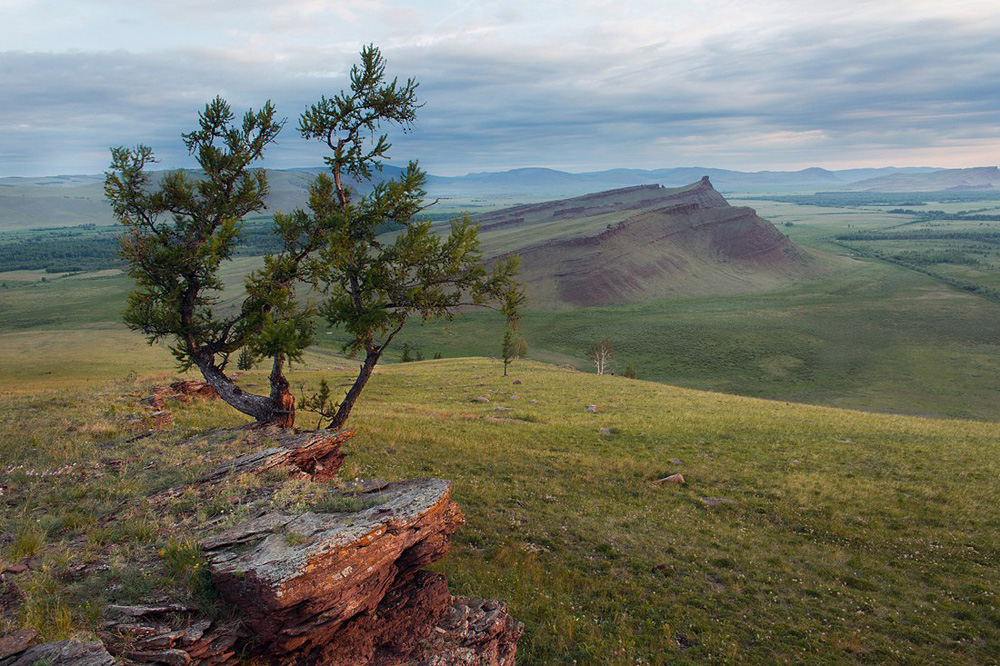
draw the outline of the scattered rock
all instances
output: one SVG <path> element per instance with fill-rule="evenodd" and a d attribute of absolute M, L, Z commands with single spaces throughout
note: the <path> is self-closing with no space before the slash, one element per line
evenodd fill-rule
<path fill-rule="evenodd" d="M 115 666 L 115 660 L 99 641 L 90 643 L 82 643 L 75 640 L 65 640 L 40 644 L 0 659 L 0 666 L 34 666 L 38 664 L 48 664 L 62 666 Z"/>
<path fill-rule="evenodd" d="M 663 478 L 657 480 L 656 483 L 660 484 L 665 483 L 669 483 L 673 484 L 682 485 L 686 483 L 684 476 L 680 473 L 676 473 Z"/>
<path fill-rule="evenodd" d="M 514 385 L 521 385 L 523 381 L 519 380 L 515 380 L 511 383 Z"/>
<path fill-rule="evenodd" d="M 681 465 L 679 464 L 684 464 L 682 460 L 676 458 L 672 458 L 667 461 L 672 464 Z"/>
<path fill-rule="evenodd" d="M 484 394 L 483 396 L 478 396 L 471 398 L 471 402 L 478 403 L 490 403 L 490 398 Z"/>
<path fill-rule="evenodd" d="M 521 397 L 515 394 L 512 394 L 510 397 L 511 400 L 519 400 L 520 398 Z"/>
<path fill-rule="evenodd" d="M 597 406 L 595 405 L 590 405 L 586 407 L 586 411 L 589 413 L 596 413 L 597 411 Z"/>
<path fill-rule="evenodd" d="M 723 505 L 737 505 L 738 501 L 729 498 L 709 497 L 702 497 L 701 500 L 706 506 L 713 507 Z"/>
<path fill-rule="evenodd" d="M 217 393 L 213 387 L 207 383 L 195 381 L 186 380 L 172 383 L 170 387 L 176 394 L 208 400 L 218 399 L 219 397 Z"/>
<path fill-rule="evenodd" d="M 163 604 L 151 606 L 107 606 L 104 614 L 110 618 L 103 623 L 104 631 L 99 632 L 112 652 L 134 662 L 172 666 L 236 666 L 239 661 L 234 645 L 239 641 L 251 638 L 246 632 L 239 629 L 237 625 L 218 625 L 210 618 L 199 614 L 198 608 L 179 604 Z"/>
<path fill-rule="evenodd" d="M 607 428 L 602 428 L 599 430 L 599 434 L 602 435 L 606 436 L 610 436 L 614 434 L 612 430 Z"/>
<path fill-rule="evenodd" d="M 511 617 L 505 604 L 496 600 L 476 600 L 463 597 L 454 597 L 450 607 L 435 628 L 422 654 L 431 656 L 430 660 L 418 662 L 429 664 L 449 664 L 475 666 L 506 666 L 514 664 L 517 642 L 523 633 L 524 625 Z"/>
<path fill-rule="evenodd" d="M 494 411 L 501 412 L 506 412 L 513 411 L 513 408 L 509 407 L 502 406 L 494 407 Z"/>
<path fill-rule="evenodd" d="M 274 467 L 289 466 L 308 476 L 315 481 L 325 481 L 333 479 L 344 461 L 346 454 L 341 451 L 341 445 L 356 434 L 352 429 L 341 431 L 309 431 L 300 433 L 280 432 L 274 436 L 278 446 L 238 457 L 214 469 L 200 479 L 200 483 L 216 482 L 229 475 L 236 475 L 251 472 L 260 472 Z"/>
<path fill-rule="evenodd" d="M 23 564 L 15 564 L 17 565 L 12 565 L 6 568 L 3 573 L 8 573 L 16 575 L 23 573 L 28 570 L 27 565 Z"/>
<path fill-rule="evenodd" d="M 529 399 L 529 404 L 533 404 L 532 405 L 537 404 L 537 399 L 531 399 L 530 401 Z"/>
<path fill-rule="evenodd" d="M 22 652 L 31 646 L 38 635 L 38 631 L 34 629 L 27 629 L 29 630 L 17 631 L 0 636 L 0 661 L 18 653 Z"/>

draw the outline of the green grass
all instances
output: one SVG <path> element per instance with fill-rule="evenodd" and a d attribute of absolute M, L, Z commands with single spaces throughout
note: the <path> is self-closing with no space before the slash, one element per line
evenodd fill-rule
<path fill-rule="evenodd" d="M 401 479 L 425 476 L 449 478 L 467 520 L 441 569 L 447 573 L 454 593 L 505 599 L 527 629 L 518 654 L 522 664 L 885 663 L 983 664 L 1000 659 L 1000 578 L 999 437 L 994 424 L 863 413 L 706 393 L 617 377 L 601 377 L 528 361 L 516 362 L 505 380 L 498 360 L 450 359 L 381 367 L 350 423 L 357 430 L 342 477 Z M 104 383 L 85 392 L 65 390 L 0 397 L 0 450 L 3 460 L 25 465 L 4 477 L 2 531 L 14 534 L 21 525 L 43 535 L 5 546 L 5 561 L 35 549 L 36 567 L 15 579 L 29 600 L 12 626 L 38 626 L 47 637 L 81 633 L 95 626 L 102 603 L 169 595 L 210 605 L 218 603 L 201 584 L 199 554 L 188 541 L 204 530 L 232 524 L 273 501 L 287 510 L 354 508 L 321 488 L 289 478 L 234 479 L 212 493 L 183 492 L 153 507 L 148 497 L 192 479 L 209 466 L 253 445 L 206 429 L 242 421 L 224 405 L 174 405 L 175 432 L 126 443 L 132 416 L 149 383 Z M 685 474 L 685 486 L 655 483 L 675 471 Z M 335 386 L 351 375 L 347 369 L 324 373 Z M 320 373 L 300 372 L 293 378 L 315 387 Z M 490 421 L 498 405 L 517 421 Z M 491 403 L 470 402 L 488 392 Z M 730 500 L 709 506 L 703 498 Z"/>
<path fill-rule="evenodd" d="M 619 372 L 632 362 L 641 378 L 732 393 L 869 410 L 967 418 L 1000 419 L 1000 350 L 995 332 L 1000 329 L 1000 304 L 957 291 L 927 276 L 890 265 L 873 263 L 844 276 L 767 294 L 676 300 L 632 305 L 551 312 L 529 311 L 520 325 L 532 358 L 591 370 L 585 356 L 592 341 L 607 337 L 614 342 Z M 452 322 L 410 326 L 400 335 L 400 343 L 409 342 L 422 350 L 425 356 L 499 355 L 502 326 L 497 315 L 469 312 Z M 338 336 L 323 336 L 320 341 L 332 343 Z"/>

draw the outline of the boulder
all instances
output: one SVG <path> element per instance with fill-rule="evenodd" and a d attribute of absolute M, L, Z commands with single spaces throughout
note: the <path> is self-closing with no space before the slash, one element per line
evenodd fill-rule
<path fill-rule="evenodd" d="M 366 615 L 372 615 L 389 593 L 422 567 L 440 559 L 450 548 L 452 534 L 465 522 L 457 505 L 450 498 L 450 484 L 443 480 L 425 479 L 392 484 L 381 490 L 382 504 L 358 512 L 342 514 L 305 513 L 299 516 L 274 511 L 200 542 L 210 561 L 212 580 L 226 599 L 244 609 L 246 620 L 269 655 L 286 664 L 310 663 L 339 641 L 338 634 L 351 622 L 361 622 Z"/>

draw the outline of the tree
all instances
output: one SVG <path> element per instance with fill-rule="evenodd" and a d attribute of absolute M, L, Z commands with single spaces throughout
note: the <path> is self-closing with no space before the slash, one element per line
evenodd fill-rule
<path fill-rule="evenodd" d="M 637 374 L 634 366 L 632 363 L 628 363 L 625 370 L 623 374 L 624 377 L 632 379 L 637 379 Z"/>
<path fill-rule="evenodd" d="M 409 342 L 404 342 L 402 347 L 402 351 L 401 362 L 412 362 L 414 359 L 412 355 L 412 350 L 411 346 Z"/>
<path fill-rule="evenodd" d="M 258 111 L 248 110 L 239 123 L 227 102 L 217 96 L 199 115 L 199 128 L 182 138 L 202 171 L 194 176 L 184 171 L 168 172 L 155 186 L 148 167 L 157 161 L 150 146 L 113 148 L 110 170 L 106 173 L 105 193 L 124 229 L 120 239 L 121 253 L 136 284 L 123 318 L 129 327 L 147 334 L 150 343 L 163 339 L 171 341 L 171 351 L 183 369 L 195 366 L 228 404 L 259 421 L 291 426 L 294 420 L 294 403 L 284 371 L 287 363 L 298 359 L 313 337 L 310 309 L 298 305 L 294 289 L 307 259 L 325 240 L 325 231 L 301 216 L 275 216 L 275 230 L 284 243 L 281 252 L 264 257 L 264 266 L 247 277 L 243 300 L 235 310 L 222 307 L 219 297 L 224 285 L 220 277 L 220 266 L 230 260 L 240 239 L 243 219 L 249 214 L 263 210 L 268 184 L 264 170 L 251 168 L 275 140 L 285 121 L 276 119 L 274 107 L 268 102 Z M 240 366 L 246 368 L 263 359 L 271 359 L 270 394 L 258 395 L 242 390 L 227 372 L 230 359 L 238 352 Z M 320 193 L 314 189 L 310 194 L 315 200 Z"/>
<path fill-rule="evenodd" d="M 599 341 L 592 342 L 589 356 L 596 366 L 598 375 L 602 375 L 609 371 L 609 367 L 614 357 L 614 350 L 612 342 L 608 338 L 604 338 Z"/>
<path fill-rule="evenodd" d="M 339 327 L 350 336 L 344 351 L 365 354 L 359 372 L 328 427 L 342 428 L 379 360 L 410 317 L 449 318 L 463 305 L 492 306 L 512 318 L 524 301 L 523 291 L 516 282 L 517 257 L 496 260 L 490 270 L 483 264 L 477 228 L 466 215 L 453 221 L 447 237 L 433 232 L 430 221 L 417 218 L 423 207 L 425 174 L 412 160 L 398 178 L 376 181 L 373 172 L 379 172 L 391 146 L 382 124 L 397 125 L 404 133 L 412 127 L 418 107 L 415 80 L 386 79 L 384 59 L 378 49 L 370 45 L 361 49 L 361 63 L 351 68 L 349 89 L 311 105 L 300 117 L 298 129 L 305 138 L 322 141 L 333 153 L 324 159 L 331 173 L 318 176 L 313 187 L 321 195 L 310 201 L 310 214 L 314 224 L 331 230 L 327 243 L 310 263 L 310 281 L 318 286 L 324 298 L 318 309 L 331 326 Z M 389 220 L 404 227 L 392 242 L 379 237 L 379 232 Z M 348 186 L 348 178 L 371 187 L 363 194 Z"/>
<path fill-rule="evenodd" d="M 528 350 L 526 341 L 521 336 L 517 334 L 517 327 L 515 323 L 509 323 L 505 330 L 502 345 L 502 356 L 504 367 L 504 377 L 508 376 L 508 366 L 514 361 L 525 356 Z"/>

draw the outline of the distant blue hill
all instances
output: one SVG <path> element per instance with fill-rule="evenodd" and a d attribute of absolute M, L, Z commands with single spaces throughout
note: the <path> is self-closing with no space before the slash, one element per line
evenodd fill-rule
<path fill-rule="evenodd" d="M 951 189 L 1000 188 L 996 167 L 958 170 L 944 170 L 926 167 L 830 170 L 815 167 L 796 171 L 771 171 L 745 172 L 705 167 L 681 167 L 649 170 L 620 168 L 593 172 L 573 173 L 547 168 L 530 167 L 498 172 L 477 172 L 455 177 L 429 175 L 426 188 L 429 198 L 454 199 L 464 201 L 485 198 L 501 203 L 552 200 L 636 185 L 657 184 L 669 187 L 680 187 L 709 176 L 715 188 L 723 194 L 795 194 L 845 190 L 886 190 L 894 186 L 906 191 L 938 191 Z M 0 230 L 49 226 L 72 226 L 82 224 L 112 224 L 113 220 L 103 194 L 103 174 L 0 178 Z M 271 189 L 267 213 L 306 206 L 308 186 L 324 167 L 307 167 L 291 169 L 269 170 Z M 401 172 L 400 166 L 386 165 L 380 177 L 395 177 Z"/>

